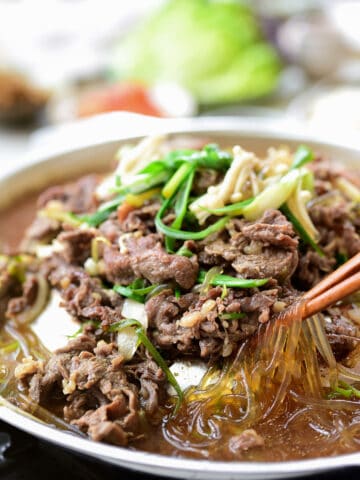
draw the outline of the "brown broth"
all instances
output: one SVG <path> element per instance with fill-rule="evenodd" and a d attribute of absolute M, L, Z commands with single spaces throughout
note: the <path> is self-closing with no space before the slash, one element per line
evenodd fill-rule
<path fill-rule="evenodd" d="M 9 254 L 15 252 L 18 248 L 26 229 L 31 223 L 35 216 L 36 210 L 36 202 L 38 197 L 38 193 L 34 193 L 21 198 L 13 205 L 4 211 L 0 211 L 0 249 L 1 253 Z"/>

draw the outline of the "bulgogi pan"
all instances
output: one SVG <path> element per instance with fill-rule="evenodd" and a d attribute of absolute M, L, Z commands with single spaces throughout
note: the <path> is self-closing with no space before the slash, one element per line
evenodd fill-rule
<path fill-rule="evenodd" d="M 303 322 L 296 321 L 284 331 L 275 330 L 266 340 L 258 333 L 306 291 L 360 250 L 360 187 L 355 172 L 345 172 L 303 145 L 293 152 L 286 147 L 270 148 L 263 159 L 237 146 L 223 149 L 200 139 L 172 140 L 165 137 L 152 137 L 118 150 L 116 171 L 108 176 L 90 175 L 65 185 L 51 187 L 38 197 L 36 215 L 18 247 L 4 245 L 0 260 L 1 336 L 1 401 L 22 409 L 54 425 L 81 433 L 96 441 L 166 454 L 223 460 L 283 460 L 331 455 L 360 450 L 360 391 L 356 388 L 360 377 L 360 296 L 354 295 Z M 49 304 L 70 316 L 75 324 L 68 340 L 51 352 L 34 333 L 39 318 L 45 318 L 50 331 L 57 321 Z"/>

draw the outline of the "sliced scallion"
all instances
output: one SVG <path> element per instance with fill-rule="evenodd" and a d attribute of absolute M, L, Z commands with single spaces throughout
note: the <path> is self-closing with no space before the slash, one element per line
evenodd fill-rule
<path fill-rule="evenodd" d="M 144 329 L 142 325 L 138 320 L 132 319 L 127 319 L 111 325 L 108 330 L 110 332 L 116 332 L 124 328 L 129 327 L 134 327 L 136 333 L 138 337 L 139 342 L 141 342 L 151 355 L 160 368 L 162 369 L 168 381 L 173 387 L 177 393 L 178 397 L 177 403 L 175 408 L 175 412 L 178 410 L 183 399 L 183 393 L 176 379 L 173 374 L 170 370 L 166 362 L 154 345 L 152 343 L 146 334 Z"/>
<path fill-rule="evenodd" d="M 204 210 L 214 215 L 219 216 L 223 215 L 236 216 L 241 215 L 243 211 L 244 207 L 245 207 L 249 205 L 254 201 L 254 197 L 247 199 L 240 202 L 234 203 L 221 208 L 213 209 L 208 209 L 204 207 L 200 207 Z"/>
<path fill-rule="evenodd" d="M 192 251 L 183 245 L 179 249 L 176 253 L 177 255 L 184 256 L 188 258 L 190 258 L 195 254 Z"/>
<path fill-rule="evenodd" d="M 259 287 L 264 285 L 268 282 L 269 278 L 261 279 L 246 279 L 229 276 L 230 275 L 217 274 L 212 277 L 209 283 L 213 286 L 223 286 L 235 288 L 254 288 Z M 198 282 L 203 283 L 205 279 L 207 272 L 200 270 L 198 277 Z"/>
<path fill-rule="evenodd" d="M 197 232 L 192 232 L 180 230 L 172 227 L 167 226 L 163 223 L 161 219 L 165 212 L 168 208 L 170 203 L 169 200 L 165 201 L 159 210 L 155 218 L 155 224 L 158 231 L 172 238 L 182 240 L 200 240 L 205 238 L 209 235 L 223 229 L 228 221 L 230 217 L 227 216 L 219 220 L 205 229 Z"/>
<path fill-rule="evenodd" d="M 301 168 L 301 167 L 310 162 L 314 159 L 314 154 L 312 150 L 306 146 L 304 145 L 300 145 L 296 151 L 294 155 L 294 157 L 292 165 L 291 164 L 290 170 Z"/>
<path fill-rule="evenodd" d="M 187 207 L 190 194 L 194 178 L 195 172 L 195 168 L 191 165 L 191 169 L 187 169 L 186 174 L 187 178 L 183 176 L 183 184 L 178 192 L 176 196 L 174 209 L 175 211 L 176 217 L 171 226 L 171 228 L 180 229 L 187 211 Z M 173 252 L 175 243 L 175 239 L 166 236 L 165 241 L 166 248 L 168 252 Z"/>
<path fill-rule="evenodd" d="M 285 203 L 280 209 L 282 212 L 292 224 L 294 228 L 297 232 L 304 243 L 311 246 L 322 258 L 324 253 L 314 240 L 310 236 L 304 228 L 301 223 Z"/>
<path fill-rule="evenodd" d="M 159 285 L 151 285 L 147 287 L 137 288 L 132 287 L 134 286 L 128 285 L 130 286 L 114 285 L 113 290 L 121 295 L 131 299 L 140 303 L 144 303 L 146 296 L 153 292 Z"/>

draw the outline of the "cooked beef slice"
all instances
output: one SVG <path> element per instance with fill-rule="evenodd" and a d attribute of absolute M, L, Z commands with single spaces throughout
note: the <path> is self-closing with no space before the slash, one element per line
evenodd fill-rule
<path fill-rule="evenodd" d="M 71 229 L 63 232 L 58 236 L 58 240 L 64 245 L 64 252 L 62 252 L 62 255 L 68 263 L 78 265 L 82 265 L 91 255 L 91 243 L 93 239 L 96 235 L 95 231 L 89 230 Z"/>
<path fill-rule="evenodd" d="M 298 241 L 291 223 L 277 210 L 267 210 L 257 222 L 250 222 L 235 219 L 228 227 L 230 237 L 226 239 L 220 237 L 212 241 L 208 239 L 204 242 L 204 253 L 199 253 L 199 261 L 206 264 L 229 265 L 243 278 L 273 278 L 283 282 L 288 281 L 298 264 Z"/>
<path fill-rule="evenodd" d="M 99 177 L 96 175 L 90 175 L 81 178 L 75 182 L 57 186 L 50 187 L 38 197 L 38 208 L 44 208 L 48 202 L 55 200 L 62 203 L 65 211 L 69 211 L 75 213 L 87 213 L 92 211 L 96 208 L 97 204 L 95 196 L 95 189 L 99 181 Z"/>
<path fill-rule="evenodd" d="M 58 220 L 52 219 L 47 217 L 37 216 L 27 230 L 26 230 L 24 239 L 22 242 L 21 247 L 26 251 L 31 249 L 31 244 L 34 242 L 39 243 L 37 242 L 45 243 L 43 244 L 49 243 L 57 236 L 61 229 L 61 224 Z"/>
<path fill-rule="evenodd" d="M 80 267 L 67 264 L 63 258 L 59 255 L 54 257 L 49 261 L 47 266 L 50 284 L 59 290 L 63 301 L 63 305 L 72 316 L 76 317 L 81 321 L 93 320 L 101 322 L 103 326 L 105 326 L 118 321 L 122 318 L 121 314 L 122 300 L 120 296 L 111 290 L 104 289 L 100 279 L 91 277 Z"/>
<path fill-rule="evenodd" d="M 4 320 L 6 311 L 8 310 L 8 306 L 9 302 L 16 298 L 21 296 L 22 290 L 22 285 L 14 276 L 10 275 L 7 269 L 6 264 L 0 271 L 0 325 Z"/>
<path fill-rule="evenodd" d="M 272 307 L 284 293 L 277 288 L 260 292 L 256 289 L 246 290 L 229 289 L 226 297 L 222 298 L 222 287 L 216 287 L 209 290 L 206 295 L 202 295 L 191 293 L 184 295 L 179 298 L 174 297 L 171 291 L 165 291 L 147 301 L 145 305 L 150 327 L 149 332 L 154 343 L 171 354 L 176 355 L 176 350 L 186 354 L 192 354 L 199 355 L 203 358 L 214 358 L 220 356 L 228 356 L 236 349 L 236 345 L 255 331 L 259 323 L 268 321 L 272 312 Z M 243 317 L 239 319 L 230 319 L 222 318 L 222 314 L 243 313 Z M 291 301 L 288 295 L 282 297 L 283 307 Z"/>
<path fill-rule="evenodd" d="M 162 284 L 173 280 L 179 284 L 183 289 L 190 289 L 196 282 L 198 271 L 198 266 L 196 258 L 190 258 L 166 253 L 157 235 L 153 234 L 139 237 L 133 236 L 126 238 L 126 253 L 121 253 L 117 247 L 105 247 L 104 252 L 105 274 L 107 279 L 113 283 L 128 284 L 136 278 L 144 278 L 148 280 L 153 284 Z"/>
<path fill-rule="evenodd" d="M 349 258 L 360 251 L 360 228 L 355 226 L 352 219 L 353 215 L 350 204 L 343 200 L 342 202 L 332 206 L 322 203 L 320 198 L 320 201 L 311 207 L 310 214 L 313 221 L 320 234 L 319 244 L 325 255 L 321 256 L 316 252 L 309 248 L 300 258 L 298 268 L 294 277 L 295 284 L 303 290 L 310 288 L 320 281 L 321 278 L 335 269 L 337 264 L 339 254 L 344 255 Z"/>
<path fill-rule="evenodd" d="M 118 445 L 126 445 L 133 435 L 137 432 L 139 420 L 139 392 L 137 386 L 129 381 L 122 364 L 122 357 L 118 354 L 116 346 L 112 343 L 107 356 L 101 355 L 101 345 L 97 347 L 94 337 L 83 335 L 71 341 L 66 347 L 55 352 L 45 364 L 30 360 L 29 368 L 25 366 L 17 370 L 17 375 L 23 384 L 29 385 L 29 394 L 36 403 L 45 404 L 49 398 L 63 398 L 65 402 L 64 413 L 65 420 L 70 422 L 89 434 L 95 440 L 101 440 Z M 156 398 L 151 401 L 156 404 Z"/>
<path fill-rule="evenodd" d="M 360 342 L 360 330 L 359 326 L 355 325 L 350 319 L 346 317 L 346 308 L 337 307 L 333 307 L 326 310 L 325 315 L 325 330 L 333 351 L 338 360 L 344 359 Z"/>
<path fill-rule="evenodd" d="M 157 212 L 160 206 L 159 202 L 155 201 L 156 202 L 150 202 L 146 204 L 140 208 L 132 210 L 128 214 L 123 220 L 119 222 L 122 232 L 126 233 L 138 231 L 142 232 L 143 234 L 147 234 L 155 232 L 155 225 L 154 220 Z"/>
<path fill-rule="evenodd" d="M 38 288 L 38 282 L 37 278 L 33 275 L 29 274 L 22 285 L 22 295 L 20 296 L 14 297 L 9 300 L 6 313 L 6 317 L 10 318 L 15 317 L 22 312 L 23 312 L 28 308 L 34 303 L 37 296 Z"/>
<path fill-rule="evenodd" d="M 147 358 L 148 359 L 135 364 L 126 366 L 125 369 L 128 375 L 132 376 L 140 382 L 140 400 L 148 416 L 150 422 L 152 417 L 159 411 L 159 398 L 165 399 L 166 395 L 164 387 L 167 381 L 166 375 L 153 359 Z"/>

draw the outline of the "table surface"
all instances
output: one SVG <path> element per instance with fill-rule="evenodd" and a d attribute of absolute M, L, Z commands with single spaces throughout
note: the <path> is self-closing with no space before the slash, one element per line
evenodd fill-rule
<path fill-rule="evenodd" d="M 154 480 L 155 477 L 141 473 L 133 472 L 91 460 L 38 440 L 0 421 L 0 480 L 55 480 L 59 479 L 92 480 L 117 480 L 121 479 L 132 480 Z M 345 478 L 349 480 L 360 480 L 360 468 L 339 469 L 339 470 L 330 474 L 324 474 L 311 477 L 312 480 L 337 480 Z"/>

